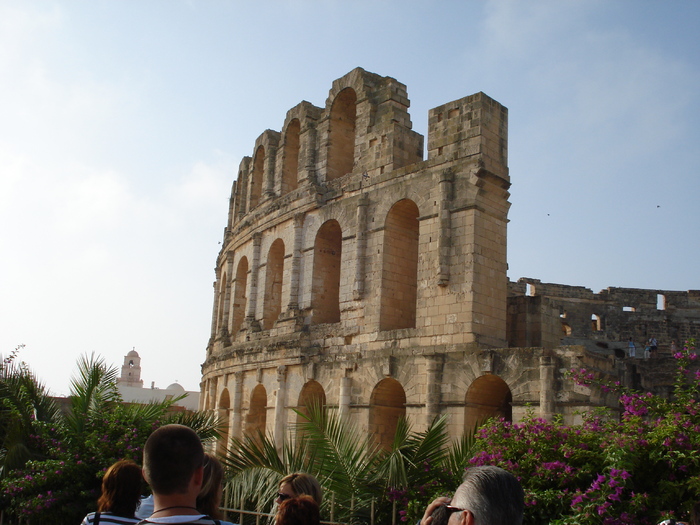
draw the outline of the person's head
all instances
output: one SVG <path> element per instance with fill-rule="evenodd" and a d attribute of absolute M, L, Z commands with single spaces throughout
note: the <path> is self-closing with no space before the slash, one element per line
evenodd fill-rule
<path fill-rule="evenodd" d="M 302 495 L 286 499 L 279 505 L 275 520 L 275 525 L 319 525 L 320 521 L 319 505 L 310 495 Z"/>
<path fill-rule="evenodd" d="M 140 498 L 142 483 L 142 470 L 135 462 L 128 460 L 123 460 L 115 463 L 108 468 L 102 480 L 102 492 L 98 502 L 98 512 L 110 512 L 122 517 L 133 518 Z"/>
<path fill-rule="evenodd" d="M 284 477 L 280 482 L 278 495 L 275 501 L 279 504 L 287 499 L 303 495 L 308 495 L 312 497 L 319 507 L 322 503 L 322 492 L 320 484 L 315 477 L 305 473 L 294 473 Z"/>
<path fill-rule="evenodd" d="M 196 508 L 201 512 L 215 519 L 220 519 L 220 513 L 219 509 L 222 493 L 223 473 L 224 475 L 223 467 L 217 458 L 209 453 L 205 453 L 204 457 L 203 472 L 203 482 L 196 503 Z"/>
<path fill-rule="evenodd" d="M 148 438 L 144 447 L 144 476 L 155 494 L 171 495 L 176 494 L 185 494 L 191 490 L 192 484 L 196 485 L 198 494 L 201 481 L 204 452 L 200 439 L 192 429 L 182 425 L 172 424 L 161 427 L 153 432 Z"/>
<path fill-rule="evenodd" d="M 461 484 L 455 493 L 450 506 L 457 509 L 450 518 L 449 525 L 521 525 L 523 520 L 524 502 L 524 492 L 518 480 L 510 473 L 498 467 L 492 466 L 481 466 L 468 469 Z"/>

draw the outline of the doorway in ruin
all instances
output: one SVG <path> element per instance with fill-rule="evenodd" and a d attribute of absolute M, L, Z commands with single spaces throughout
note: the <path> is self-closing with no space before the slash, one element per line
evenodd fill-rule
<path fill-rule="evenodd" d="M 218 412 L 218 416 L 221 421 L 221 434 L 216 447 L 218 456 L 222 457 L 226 455 L 229 439 L 230 417 L 230 397 L 228 389 L 224 389 L 221 394 L 219 401 Z"/>
<path fill-rule="evenodd" d="M 418 269 L 419 235 L 418 207 L 412 200 L 404 199 L 394 204 L 387 215 L 384 232 L 380 310 L 380 330 L 390 330 L 416 327 L 417 281 Z"/>
<path fill-rule="evenodd" d="M 266 266 L 266 275 L 263 305 L 263 329 L 267 330 L 271 329 L 281 313 L 282 297 L 282 287 L 285 245 L 281 239 L 276 239 L 271 246 L 268 255 Z"/>
<path fill-rule="evenodd" d="M 397 380 L 390 378 L 385 378 L 376 385 L 370 397 L 369 434 L 382 449 L 389 450 L 393 443 L 399 419 L 406 416 L 406 396 L 403 387 Z"/>
<path fill-rule="evenodd" d="M 352 173 L 354 165 L 356 110 L 357 95 L 352 88 L 345 88 L 336 97 L 330 110 L 330 125 L 327 170 L 326 181 L 337 179 L 348 173 Z"/>
<path fill-rule="evenodd" d="M 314 255 L 312 285 L 312 324 L 335 323 L 340 321 L 340 284 L 342 233 L 339 223 L 335 220 L 329 220 L 322 225 L 316 236 L 314 247 Z"/>
<path fill-rule="evenodd" d="M 267 402 L 267 395 L 265 387 L 260 383 L 252 390 L 251 397 L 248 413 L 246 418 L 245 433 L 252 438 L 258 440 L 261 435 L 265 436 L 266 428 Z"/>
<path fill-rule="evenodd" d="M 465 402 L 465 432 L 470 433 L 479 425 L 490 418 L 503 418 L 508 421 L 512 421 L 512 396 L 509 386 L 499 377 L 492 374 L 487 374 L 478 378 L 472 383 L 467 392 Z"/>
<path fill-rule="evenodd" d="M 297 416 L 296 420 L 297 426 L 297 439 L 304 433 L 299 426 L 308 420 L 303 416 L 309 414 L 308 407 L 322 407 L 326 405 L 326 397 L 325 392 L 321 384 L 314 380 L 309 380 L 303 387 L 300 393 L 297 404 Z"/>
<path fill-rule="evenodd" d="M 284 155 L 281 185 L 281 194 L 283 195 L 298 188 L 298 168 L 300 145 L 300 123 L 298 119 L 292 119 L 287 127 L 283 151 Z"/>
<path fill-rule="evenodd" d="M 241 328 L 245 317 L 245 310 L 247 302 L 246 293 L 248 270 L 248 262 L 246 257 L 242 257 L 238 264 L 235 279 L 233 285 L 233 298 L 232 325 L 231 332 L 234 337 Z"/>

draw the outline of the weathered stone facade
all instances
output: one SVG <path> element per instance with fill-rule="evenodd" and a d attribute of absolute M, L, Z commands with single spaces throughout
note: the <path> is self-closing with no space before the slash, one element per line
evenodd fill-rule
<path fill-rule="evenodd" d="M 518 420 L 529 407 L 546 418 L 560 412 L 573 422 L 577 410 L 614 402 L 566 380 L 564 370 L 584 365 L 615 377 L 625 376 L 626 364 L 580 345 L 560 346 L 562 325 L 557 305 L 548 299 L 534 308 L 524 291 L 526 283 L 509 283 L 506 274 L 506 233 L 510 179 L 507 164 L 507 109 L 481 92 L 429 110 L 427 160 L 423 160 L 423 137 L 412 130 L 406 87 L 394 79 L 357 69 L 334 82 L 324 109 L 303 101 L 288 112 L 280 133 L 268 129 L 256 140 L 252 157 L 243 158 L 233 187 L 223 245 L 217 260 L 212 332 L 203 369 L 201 408 L 218 411 L 227 421 L 231 437 L 265 429 L 281 441 L 298 416 L 291 408 L 302 408 L 308 400 L 318 400 L 357 422 L 383 444 L 390 442 L 397 419 L 406 414 L 420 430 L 439 414 L 449 414 L 450 432 L 456 436 L 485 416 L 499 414 Z M 521 327 L 530 323 L 540 335 Z"/>

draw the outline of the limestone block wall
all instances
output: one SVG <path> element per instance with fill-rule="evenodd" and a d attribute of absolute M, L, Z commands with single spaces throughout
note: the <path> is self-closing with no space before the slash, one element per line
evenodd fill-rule
<path fill-rule="evenodd" d="M 555 346 L 572 339 L 588 339 L 609 344 L 598 347 L 624 350 L 630 337 L 641 347 L 651 337 L 657 338 L 661 352 L 669 353 L 673 340 L 678 346 L 688 339 L 700 337 L 700 291 L 685 291 L 651 290 L 610 287 L 596 294 L 587 288 L 540 282 L 536 279 L 522 278 L 516 283 L 509 283 L 509 342 L 513 347 L 527 344 L 530 340 L 546 346 Z"/>
<path fill-rule="evenodd" d="M 211 333 L 203 366 L 201 408 L 215 411 L 228 421 L 226 438 L 268 431 L 281 443 L 298 419 L 294 409 L 316 400 L 366 429 L 383 447 L 390 444 L 398 418 L 408 416 L 419 431 L 440 414 L 448 414 L 450 432 L 456 437 L 486 417 L 522 418 L 529 406 L 545 418 L 561 412 L 572 418 L 577 407 L 591 406 L 590 394 L 576 392 L 563 371 L 599 357 L 585 350 L 555 349 L 550 337 L 533 338 L 517 348 L 510 348 L 506 245 L 510 179 L 507 163 L 507 109 L 481 92 L 429 110 L 428 157 L 423 159 L 423 137 L 412 130 L 406 87 L 397 80 L 356 69 L 333 82 L 324 108 L 303 101 L 287 113 L 281 132 L 266 130 L 255 142 L 251 156 L 242 160 L 233 186 L 222 248 L 217 258 Z M 599 366 L 602 373 L 617 377 L 622 373 L 611 362 Z M 544 311 L 540 322 L 554 324 Z"/>

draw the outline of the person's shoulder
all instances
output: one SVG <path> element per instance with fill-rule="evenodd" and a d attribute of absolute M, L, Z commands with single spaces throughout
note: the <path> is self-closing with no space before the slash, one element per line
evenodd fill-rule
<path fill-rule="evenodd" d="M 119 516 L 108 512 L 100 513 L 100 524 L 123 525 L 130 525 L 139 523 L 140 519 L 136 518 L 132 518 Z"/>

